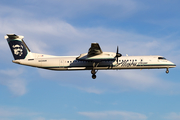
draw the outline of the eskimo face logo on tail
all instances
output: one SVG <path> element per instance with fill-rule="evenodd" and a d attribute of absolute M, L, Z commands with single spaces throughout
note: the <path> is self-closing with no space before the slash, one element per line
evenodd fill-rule
<path fill-rule="evenodd" d="M 12 47 L 14 51 L 14 54 L 18 56 L 22 56 L 23 52 L 23 46 L 21 45 L 15 44 L 17 45 L 13 45 Z"/>
<path fill-rule="evenodd" d="M 26 48 L 22 42 L 18 40 L 13 40 L 9 42 L 9 46 L 10 46 L 12 52 L 15 59 L 15 60 L 18 59 L 25 59 L 28 53 L 27 49 Z"/>

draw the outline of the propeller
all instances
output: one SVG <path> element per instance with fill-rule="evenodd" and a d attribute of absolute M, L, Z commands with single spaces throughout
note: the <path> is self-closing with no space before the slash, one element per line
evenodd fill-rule
<path fill-rule="evenodd" d="M 119 53 L 119 47 L 117 45 L 117 50 L 115 58 L 116 56 L 117 60 L 117 65 L 118 63 L 118 57 L 121 57 L 122 55 L 123 54 Z"/>

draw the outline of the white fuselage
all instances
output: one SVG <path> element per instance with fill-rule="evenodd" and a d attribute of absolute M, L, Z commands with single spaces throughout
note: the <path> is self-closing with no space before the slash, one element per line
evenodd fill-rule
<path fill-rule="evenodd" d="M 116 61 L 118 60 L 110 61 L 96 61 L 98 62 L 90 61 L 80 61 L 75 59 L 79 56 L 51 56 L 42 54 L 37 54 L 35 58 L 23 59 L 17 60 L 13 60 L 14 63 L 16 63 L 29 66 L 41 68 L 53 70 L 90 70 L 94 69 L 98 70 L 115 69 L 152 69 L 167 68 L 172 68 L 176 66 L 175 64 L 167 60 L 161 56 L 125 56 L 119 57 L 118 62 Z M 109 53 L 113 56 L 117 53 Z M 95 64 L 94 66 L 93 68 L 93 64 Z"/>
<path fill-rule="evenodd" d="M 32 53 L 23 40 L 24 36 L 19 36 L 15 34 L 6 34 L 8 35 L 4 37 L 6 38 L 14 58 L 13 62 L 19 64 L 35 67 L 52 70 L 57 70 L 61 71 L 70 70 L 91 70 L 92 78 L 94 79 L 96 78 L 96 74 L 98 70 L 119 69 L 153 69 L 166 68 L 166 73 L 169 73 L 169 68 L 172 68 L 177 66 L 173 63 L 165 59 L 164 57 L 160 56 L 122 56 L 122 54 L 118 52 L 119 48 L 117 46 L 117 51 L 116 53 L 112 52 L 103 52 L 100 47 L 98 43 L 91 43 L 91 47 L 89 48 L 88 53 L 84 53 L 79 56 L 55 56 L 42 54 Z"/>

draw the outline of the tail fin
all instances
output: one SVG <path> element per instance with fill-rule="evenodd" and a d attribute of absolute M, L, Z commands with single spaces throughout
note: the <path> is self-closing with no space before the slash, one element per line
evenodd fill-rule
<path fill-rule="evenodd" d="M 23 40 L 24 36 L 18 36 L 15 34 L 7 34 L 7 36 L 5 36 L 5 39 L 7 39 L 9 46 L 13 55 L 15 60 L 20 59 L 27 59 L 28 57 L 28 55 L 30 52 L 29 48 L 27 46 Z"/>

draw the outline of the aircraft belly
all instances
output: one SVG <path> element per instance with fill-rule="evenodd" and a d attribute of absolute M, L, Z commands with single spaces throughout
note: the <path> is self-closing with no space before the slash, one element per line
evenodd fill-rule
<path fill-rule="evenodd" d="M 94 69 L 99 70 L 116 69 L 154 69 L 167 68 L 171 68 L 176 66 L 173 64 L 147 64 L 129 63 L 119 63 L 119 65 L 118 66 L 115 62 L 113 63 L 101 63 L 93 68 L 93 63 L 74 63 L 62 65 L 61 62 L 61 60 L 57 59 L 29 59 L 27 60 L 18 60 L 12 61 L 19 64 L 21 64 L 36 67 L 52 70 L 57 70 L 61 71 L 66 70 L 90 70 Z"/>
<path fill-rule="evenodd" d="M 167 68 L 172 68 L 175 66 L 171 65 L 138 65 L 136 66 L 118 66 L 113 68 L 116 69 L 154 69 Z"/>
<path fill-rule="evenodd" d="M 41 67 L 41 62 L 40 64 L 37 60 L 31 59 L 27 59 L 29 60 L 17 60 L 12 62 L 16 63 L 29 66 L 36 67 Z"/>

